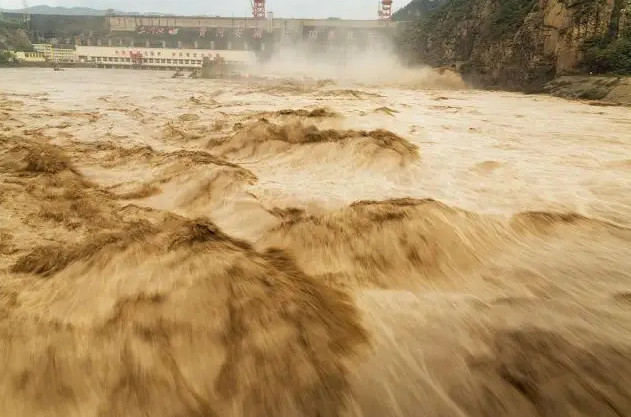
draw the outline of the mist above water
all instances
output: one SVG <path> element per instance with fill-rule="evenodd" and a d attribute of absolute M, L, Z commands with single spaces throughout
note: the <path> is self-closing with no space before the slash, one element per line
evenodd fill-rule
<path fill-rule="evenodd" d="M 256 73 L 266 76 L 275 77 L 313 78 L 323 80 L 330 80 L 344 84 L 360 84 L 377 87 L 388 88 L 392 87 L 430 89 L 462 89 L 467 87 L 457 72 L 437 70 L 427 66 L 421 66 L 411 67 L 403 65 L 398 55 L 385 45 L 378 47 L 366 49 L 349 48 L 343 47 L 337 48 L 331 47 L 323 51 L 315 51 L 306 44 L 282 47 L 274 53 L 268 61 L 255 69 Z"/>

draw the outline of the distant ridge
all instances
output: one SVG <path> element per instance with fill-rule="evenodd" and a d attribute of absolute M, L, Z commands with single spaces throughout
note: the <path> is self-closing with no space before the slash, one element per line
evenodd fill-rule
<path fill-rule="evenodd" d="M 104 16 L 108 14 L 108 10 L 96 9 L 85 7 L 55 7 L 44 5 L 35 6 L 29 7 L 27 12 L 30 14 L 55 15 L 82 16 Z M 113 13 L 119 15 L 137 15 L 160 16 L 172 16 L 172 14 L 154 13 L 150 12 L 146 13 L 132 12 L 125 12 L 114 9 Z M 0 11 L 11 13 L 25 13 L 25 9 L 19 9 L 9 10 L 0 8 Z"/>

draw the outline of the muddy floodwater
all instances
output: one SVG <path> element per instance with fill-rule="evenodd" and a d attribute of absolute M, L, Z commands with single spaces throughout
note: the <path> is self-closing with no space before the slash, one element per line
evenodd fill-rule
<path fill-rule="evenodd" d="M 446 75 L 425 70 L 416 82 L 394 83 L 295 77 L 244 78 L 231 80 L 172 79 L 169 72 L 80 69 L 3 69 L 0 74 L 0 416 L 166 416 L 395 417 L 437 416 L 631 416 L 631 109 L 568 101 L 546 96 L 472 90 Z"/>

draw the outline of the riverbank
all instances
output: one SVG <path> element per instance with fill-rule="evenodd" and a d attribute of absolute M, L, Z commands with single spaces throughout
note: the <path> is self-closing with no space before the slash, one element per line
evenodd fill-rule
<path fill-rule="evenodd" d="M 617 105 L 631 105 L 631 76 L 566 76 L 560 77 L 552 81 L 545 86 L 544 91 L 551 95 L 568 99 L 573 99 L 586 100 L 601 103 L 607 103 Z"/>

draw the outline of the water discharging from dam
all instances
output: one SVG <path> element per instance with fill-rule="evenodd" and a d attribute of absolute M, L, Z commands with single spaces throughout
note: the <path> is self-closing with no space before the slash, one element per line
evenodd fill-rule
<path fill-rule="evenodd" d="M 48 69 L 6 69 L 0 83 L 0 416 L 314 416 L 432 416 L 629 415 L 631 409 L 631 114 L 626 108 L 594 106 L 542 96 L 468 90 L 456 76 L 431 70 L 362 72 L 360 65 L 344 75 L 326 68 L 302 77 L 299 67 L 277 65 L 268 79 L 212 80 L 172 79 L 165 72 L 73 69 L 58 73 Z"/>

